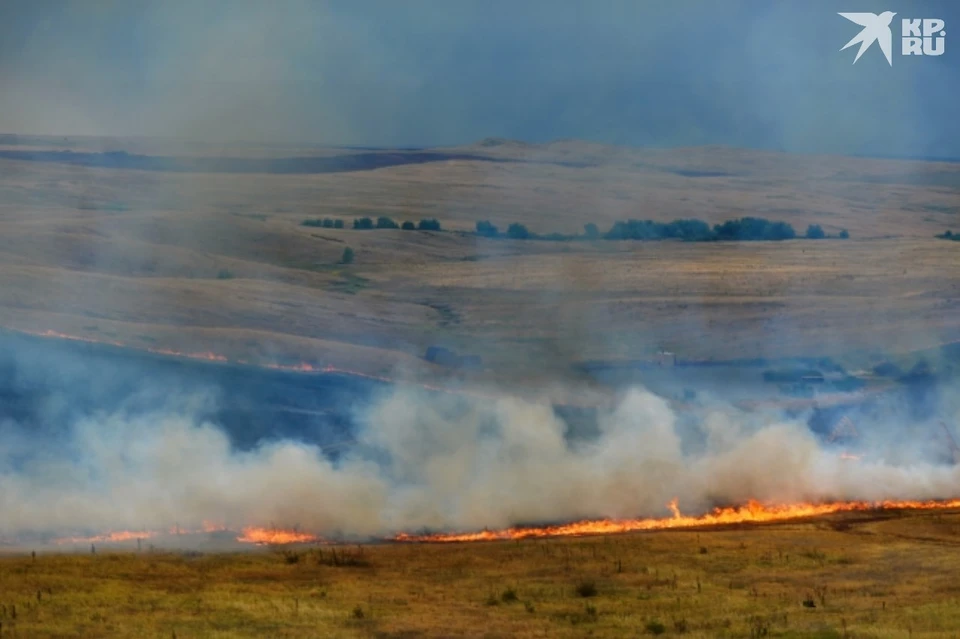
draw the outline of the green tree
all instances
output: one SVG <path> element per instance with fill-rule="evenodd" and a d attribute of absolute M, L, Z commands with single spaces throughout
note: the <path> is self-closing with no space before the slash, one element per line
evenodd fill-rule
<path fill-rule="evenodd" d="M 498 228 L 489 221 L 478 221 L 476 224 L 476 234 L 487 237 L 496 237 L 498 234 Z"/>
<path fill-rule="evenodd" d="M 513 239 L 529 239 L 531 234 L 525 225 L 518 223 L 513 223 L 508 227 L 507 236 Z"/>
<path fill-rule="evenodd" d="M 807 227 L 806 233 L 806 239 L 822 239 L 826 237 L 826 234 L 820 225 L 812 224 Z"/>
<path fill-rule="evenodd" d="M 398 224 L 390 218 L 385 216 L 380 216 L 382 217 L 378 217 L 376 224 L 376 228 L 381 229 L 394 229 L 398 228 Z"/>
<path fill-rule="evenodd" d="M 402 230 L 414 230 L 416 229 L 416 225 L 411 221 L 404 221 L 401 226 Z"/>
<path fill-rule="evenodd" d="M 439 221 L 435 219 L 422 219 L 418 224 L 418 230 L 437 231 L 441 231 L 441 225 Z"/>
<path fill-rule="evenodd" d="M 353 263 L 354 259 L 354 252 L 352 248 L 346 247 L 343 252 L 341 259 L 341 263 L 345 264 L 349 264 Z"/>
<path fill-rule="evenodd" d="M 374 229 L 374 223 L 372 219 L 368 217 L 363 217 L 365 218 L 354 219 L 353 225 L 354 229 L 363 230 Z"/>
<path fill-rule="evenodd" d="M 850 236 L 847 230 L 845 229 L 844 229 L 840 231 L 839 236 L 840 239 L 848 239 Z"/>
<path fill-rule="evenodd" d="M 584 230 L 586 238 L 591 240 L 598 239 L 600 235 L 599 230 L 596 224 L 592 223 L 588 223 L 584 226 Z"/>
<path fill-rule="evenodd" d="M 341 219 L 335 219 L 333 224 L 334 228 L 339 229 L 343 229 L 344 227 L 344 221 Z"/>

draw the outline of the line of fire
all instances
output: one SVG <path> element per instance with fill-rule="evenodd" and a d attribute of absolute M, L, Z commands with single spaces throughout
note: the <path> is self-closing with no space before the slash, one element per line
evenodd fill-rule
<path fill-rule="evenodd" d="M 372 391 L 401 381 L 313 362 L 249 364 L 212 351 L 180 352 L 159 348 L 136 352 L 120 342 L 107 342 L 46 330 L 22 332 L 18 337 L 38 349 L 83 348 L 84 356 L 97 358 L 105 367 L 149 356 L 154 368 L 166 366 L 187 383 L 230 385 L 232 401 L 218 408 L 212 418 L 225 425 L 239 448 L 251 448 L 268 437 L 290 436 L 308 439 L 333 460 L 355 445 L 349 415 L 339 409 Z M 927 417 L 936 401 L 937 379 L 923 368 L 895 376 L 868 375 L 813 368 L 816 362 L 794 362 L 791 369 L 764 369 L 757 373 L 772 391 L 763 396 L 741 397 L 734 403 L 739 410 L 755 414 L 803 417 L 822 445 L 850 464 L 871 462 L 859 446 L 866 435 L 857 418 L 885 410 L 891 400 L 908 406 L 914 417 Z M 945 496 L 936 500 L 900 500 L 722 504 L 703 514 L 684 515 L 676 499 L 666 505 L 672 514 L 668 517 L 539 523 L 496 530 L 403 532 L 364 541 L 386 543 L 481 541 L 623 533 L 639 531 L 770 523 L 838 513 L 959 508 L 960 500 Z M 173 524 L 165 529 L 95 531 L 73 535 L 40 535 L 34 540 L 2 540 L 10 546 L 36 540 L 61 548 L 112 547 L 194 546 L 203 539 L 236 547 L 295 544 L 326 544 L 342 542 L 296 527 L 208 521 L 196 529 Z M 614 387 L 637 379 L 637 373 L 648 373 L 643 379 L 689 379 L 688 371 L 701 371 L 717 365 L 678 362 L 674 354 L 661 352 L 653 360 L 626 364 L 586 363 L 584 368 Z M 596 429 L 597 406 L 557 404 L 552 408 L 569 426 L 569 440 L 589 440 Z M 951 424 L 939 419 L 935 428 L 924 434 L 948 465 L 960 463 L 960 453 Z M 661 389 L 679 415 L 695 414 L 699 405 L 698 391 L 674 385 Z M 419 384 L 425 393 L 484 398 L 485 393 L 462 384 Z M 8 394 L 6 402 L 16 410 L 17 397 Z M 270 431 L 256 429 L 256 424 L 270 424 Z M 317 419 L 324 421 L 322 431 L 313 428 Z"/>

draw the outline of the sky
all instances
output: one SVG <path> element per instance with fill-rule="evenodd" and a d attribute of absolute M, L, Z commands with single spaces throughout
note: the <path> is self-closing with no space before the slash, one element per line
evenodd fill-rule
<path fill-rule="evenodd" d="M 715 144 L 802 152 L 960 158 L 960 118 L 955 117 L 960 90 L 960 30 L 960 2 L 913 0 L 673 0 L 342 0 L 202 0 L 1 0 L 0 5 L 0 133 L 171 137 L 206 140 L 377 146 L 427 146 L 462 144 L 493 136 L 537 142 L 574 138 L 621 145 L 669 147 Z M 896 11 L 892 68 L 875 45 L 854 65 L 857 46 L 839 51 L 861 28 L 836 13 Z M 940 18 L 946 21 L 945 54 L 937 57 L 899 56 L 900 18 Z"/>

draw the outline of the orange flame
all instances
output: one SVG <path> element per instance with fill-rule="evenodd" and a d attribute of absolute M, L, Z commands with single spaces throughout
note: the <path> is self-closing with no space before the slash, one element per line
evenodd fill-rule
<path fill-rule="evenodd" d="M 123 542 L 150 538 L 156 536 L 157 532 L 147 531 L 116 531 L 88 537 L 69 537 L 54 539 L 53 543 L 60 545 L 69 544 L 106 542 L 109 543 Z"/>
<path fill-rule="evenodd" d="M 742 507 L 718 508 L 711 512 L 700 516 L 684 516 L 680 512 L 675 499 L 669 505 L 674 517 L 655 519 L 612 520 L 586 520 L 567 524 L 539 527 L 516 527 L 495 531 L 486 530 L 472 533 L 444 533 L 420 535 L 400 534 L 394 537 L 394 541 L 405 542 L 456 542 L 510 540 L 533 538 L 611 534 L 650 530 L 689 528 L 746 523 L 762 523 L 804 518 L 853 511 L 919 509 L 949 509 L 960 508 L 960 499 L 943 501 L 888 501 L 872 502 L 858 501 L 815 504 L 805 503 L 790 505 L 765 505 L 752 500 Z"/>
<path fill-rule="evenodd" d="M 255 527 L 245 527 L 242 531 L 241 535 L 237 537 L 237 541 L 245 543 L 253 543 L 259 545 L 276 544 L 307 543 L 321 541 L 321 539 L 311 534 L 290 530 L 271 529 Z"/>
<path fill-rule="evenodd" d="M 697 516 L 684 516 L 679 509 L 675 498 L 668 505 L 673 517 L 662 518 L 619 520 L 586 520 L 564 524 L 539 527 L 515 527 L 499 530 L 462 533 L 443 533 L 419 535 L 400 533 L 387 541 L 440 543 L 510 540 L 537 538 L 615 534 L 640 531 L 695 528 L 741 524 L 757 524 L 800 519 L 846 512 L 896 510 L 931 510 L 960 509 L 960 499 L 923 501 L 891 500 L 873 502 L 861 501 L 768 505 L 752 500 L 740 507 L 715 508 L 712 512 Z M 237 542 L 261 545 L 280 545 L 298 543 L 322 543 L 328 540 L 313 534 L 292 529 L 245 527 L 235 538 Z M 153 531 L 117 531 L 89 537 L 68 537 L 55 540 L 56 544 L 110 542 L 121 542 L 154 537 L 160 533 Z M 202 528 L 190 531 L 176 527 L 170 529 L 169 534 L 189 534 L 218 532 L 229 530 L 224 526 L 205 521 Z"/>
<path fill-rule="evenodd" d="M 73 544 L 102 543 L 118 543 L 150 538 L 154 538 L 162 534 L 178 535 L 192 535 L 205 533 L 228 532 L 228 528 L 222 524 L 206 521 L 197 529 L 174 526 L 165 531 L 115 531 L 87 537 L 65 537 L 56 539 L 52 542 L 59 545 Z M 271 544 L 278 545 L 296 543 L 318 542 L 323 540 L 314 535 L 297 531 L 271 528 L 245 527 L 240 534 L 236 536 L 236 541 L 243 543 L 251 543 L 260 545 Z"/>

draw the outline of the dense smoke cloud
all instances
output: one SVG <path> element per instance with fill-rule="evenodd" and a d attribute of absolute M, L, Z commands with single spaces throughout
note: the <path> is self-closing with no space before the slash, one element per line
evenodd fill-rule
<path fill-rule="evenodd" d="M 0 132 L 164 136 L 212 139 L 382 145 L 460 144 L 493 135 L 539 142 L 566 137 L 633 145 L 727 144 L 801 151 L 958 157 L 960 131 L 952 110 L 960 89 L 955 54 L 949 43 L 940 59 L 899 57 L 892 69 L 876 50 L 852 66 L 853 51 L 838 51 L 856 32 L 837 12 L 893 10 L 906 17 L 939 17 L 949 26 L 960 17 L 953 2 L 927 0 L 880 7 L 868 0 L 775 3 L 740 0 L 718 3 L 687 0 L 680 2 L 489 2 L 321 2 L 290 0 L 277 4 L 227 1 L 142 3 L 112 1 L 8 0 L 0 5 Z"/>
<path fill-rule="evenodd" d="M 752 499 L 774 502 L 864 499 L 923 499 L 956 497 L 960 468 L 939 463 L 919 448 L 894 462 L 883 460 L 895 438 L 868 437 L 867 457 L 858 463 L 839 459 L 836 450 L 825 450 L 801 422 L 766 422 L 717 402 L 693 415 L 677 415 L 665 400 L 638 387 L 627 392 L 599 416 L 599 436 L 573 440 L 549 403 L 503 396 L 493 401 L 431 396 L 421 391 L 393 389 L 359 411 L 357 445 L 333 462 L 312 444 L 286 439 L 239 451 L 223 428 L 201 417 L 214 399 L 207 395 L 180 395 L 146 410 L 136 399 L 108 412 L 97 411 L 72 419 L 63 438 L 40 440 L 10 420 L 0 427 L 0 537 L 46 532 L 167 529 L 176 523 L 188 527 L 211 521 L 237 528 L 245 525 L 294 527 L 329 536 L 366 538 L 420 530 L 469 530 L 587 518 L 665 516 L 667 502 L 676 497 L 687 515 Z M 886 425 L 870 424 L 878 432 Z"/>

